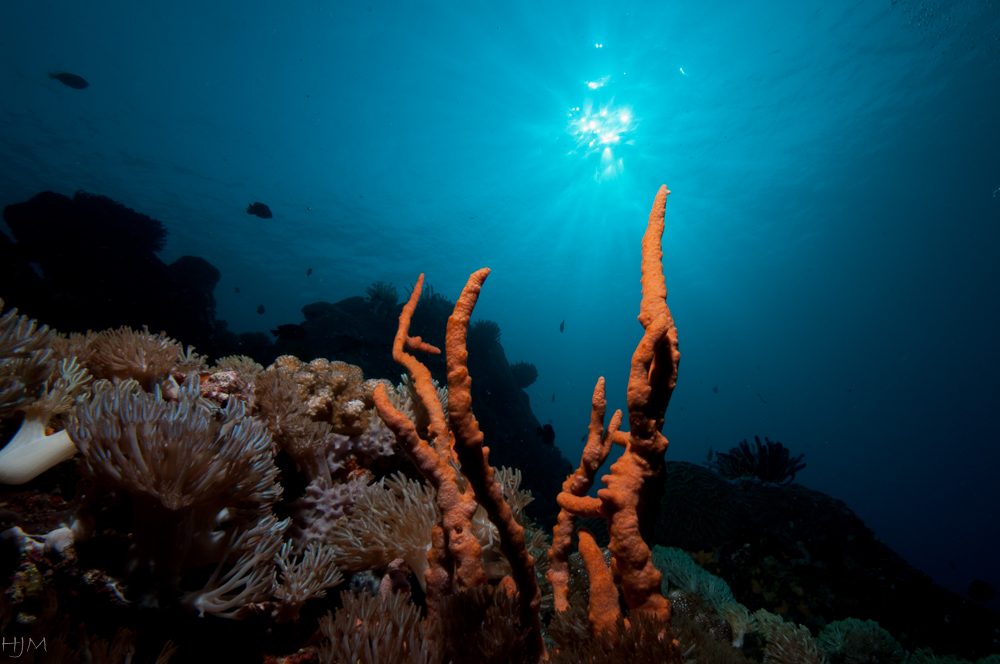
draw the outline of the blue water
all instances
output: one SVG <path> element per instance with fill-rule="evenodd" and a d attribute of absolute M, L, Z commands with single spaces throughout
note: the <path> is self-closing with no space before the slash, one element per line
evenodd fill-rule
<path fill-rule="evenodd" d="M 724 450 L 755 434 L 779 440 L 809 463 L 797 480 L 846 501 L 883 540 L 942 584 L 962 593 L 977 576 L 1000 587 L 1000 380 L 1000 110 L 1000 6 L 983 2 L 421 2 L 36 2 L 0 4 L 0 207 L 46 190 L 101 193 L 164 222 L 171 232 L 163 260 L 199 254 L 221 270 L 217 314 L 237 333 L 302 321 L 302 305 L 358 295 L 379 279 L 403 289 L 423 271 L 436 290 L 454 299 L 471 270 L 492 267 L 476 315 L 499 322 L 508 359 L 534 362 L 540 378 L 529 390 L 538 419 L 552 423 L 566 457 L 578 460 L 594 381 L 604 375 L 612 407 L 623 407 L 631 353 L 639 337 L 639 243 L 657 186 L 670 186 L 663 263 L 682 353 L 679 381 L 664 429 L 671 459 L 701 462 L 710 446 Z M 579 136 L 586 109 L 619 115 L 608 153 Z M 91 87 L 76 91 L 46 76 L 64 70 L 86 77 Z M 244 213 L 252 201 L 267 202 L 275 216 L 267 221 Z"/>

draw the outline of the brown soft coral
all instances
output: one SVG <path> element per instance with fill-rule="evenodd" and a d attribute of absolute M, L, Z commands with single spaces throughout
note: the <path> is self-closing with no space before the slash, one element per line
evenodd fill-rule
<path fill-rule="evenodd" d="M 52 372 L 51 351 L 48 346 L 52 335 L 46 326 L 38 326 L 35 321 L 17 313 L 17 309 L 11 309 L 0 318 L 0 419 L 10 417 L 24 405 L 32 400 L 39 387 L 43 384 Z M 3 307 L 3 300 L 0 298 L 0 311 Z"/>
<path fill-rule="evenodd" d="M 204 360 L 189 345 L 186 350 L 183 345 L 162 332 L 154 334 L 147 329 L 135 330 L 127 326 L 116 329 L 111 329 L 96 333 L 58 335 L 53 339 L 52 346 L 57 357 L 66 358 L 75 357 L 94 377 L 112 380 L 135 380 L 145 391 L 150 392 L 157 385 L 163 386 L 169 391 L 176 389 L 171 383 L 171 374 L 187 375 L 204 367 Z"/>
<path fill-rule="evenodd" d="M 90 375 L 72 357 L 56 361 L 48 344 L 56 337 L 44 327 L 38 328 L 35 322 L 12 310 L 0 318 L 0 418 L 10 417 L 18 411 L 24 414 L 19 430 L 0 452 L 0 484 L 23 484 L 60 462 L 71 458 L 75 453 L 75 447 L 63 430 L 53 433 L 45 431 L 53 418 L 70 410 L 89 385 Z"/>
<path fill-rule="evenodd" d="M 272 459 L 272 441 L 258 421 L 246 416 L 244 404 L 234 400 L 224 409 L 213 409 L 198 398 L 197 376 L 186 381 L 176 402 L 163 401 L 157 389 L 149 395 L 134 381 L 96 383 L 92 400 L 78 407 L 68 430 L 82 456 L 84 476 L 95 483 L 131 495 L 134 513 L 128 572 L 130 590 L 141 595 L 145 603 L 156 604 L 164 597 L 176 599 L 184 571 L 209 563 L 218 564 L 203 592 L 185 594 L 184 603 L 191 607 L 224 615 L 237 615 L 247 603 L 268 599 L 273 588 L 272 560 L 281 545 L 281 536 L 289 522 L 277 522 L 268 508 L 280 498 L 281 488 L 275 481 L 278 473 Z M 223 573 L 222 565 L 235 560 L 236 566 Z"/>

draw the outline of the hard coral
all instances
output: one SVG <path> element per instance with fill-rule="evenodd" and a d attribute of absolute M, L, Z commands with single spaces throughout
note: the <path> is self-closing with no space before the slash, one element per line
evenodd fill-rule
<path fill-rule="evenodd" d="M 395 442 L 392 434 L 375 412 L 368 409 L 372 401 L 372 390 L 379 381 L 365 381 L 360 369 L 351 365 L 319 359 L 306 364 L 291 356 L 282 356 L 268 369 L 257 375 L 252 388 L 254 411 L 265 423 L 278 445 L 288 453 L 311 481 L 322 480 L 329 486 L 333 485 L 335 476 L 370 464 L 376 459 L 391 456 L 395 451 Z"/>
<path fill-rule="evenodd" d="M 359 435 L 367 426 L 369 410 L 375 406 L 372 397 L 373 384 L 366 383 L 361 368 L 337 360 L 332 362 L 321 358 L 305 363 L 292 355 L 278 357 L 270 368 L 291 374 L 298 387 L 300 396 L 307 405 L 307 412 L 313 420 L 329 423 L 334 433 L 347 436 Z"/>
<path fill-rule="evenodd" d="M 750 510 L 743 494 L 739 489 L 717 473 L 699 465 L 686 462 L 675 461 L 665 463 L 666 479 L 660 514 L 655 531 L 654 542 L 666 546 L 674 546 L 687 550 L 710 550 L 719 545 L 733 540 L 744 526 L 750 515 Z"/>

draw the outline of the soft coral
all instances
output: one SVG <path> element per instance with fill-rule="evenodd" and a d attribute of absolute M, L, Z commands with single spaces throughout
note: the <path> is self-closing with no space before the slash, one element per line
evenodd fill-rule
<path fill-rule="evenodd" d="M 86 390 L 90 381 L 89 373 L 71 357 L 54 363 L 48 344 L 51 334 L 46 326 L 37 327 L 35 321 L 18 315 L 15 308 L 0 317 L 0 417 L 8 417 L 18 412 L 23 412 L 23 420 L 16 434 L 0 452 L 0 484 L 22 484 L 31 480 L 49 468 L 74 456 L 76 447 L 63 430 L 46 436 L 46 430 L 54 416 L 70 411 L 77 397 Z"/>

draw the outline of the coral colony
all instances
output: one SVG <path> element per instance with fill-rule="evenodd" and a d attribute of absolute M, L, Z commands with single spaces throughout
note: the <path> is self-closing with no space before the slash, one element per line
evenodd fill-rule
<path fill-rule="evenodd" d="M 416 352 L 432 358 L 442 350 L 410 334 L 416 311 L 445 302 L 419 276 L 399 316 L 391 355 L 407 372 L 400 384 L 365 378 L 360 368 L 342 362 L 281 356 L 267 369 L 246 356 L 223 357 L 210 370 L 201 356 L 162 333 L 124 328 L 97 333 L 61 335 L 12 310 L 0 317 L 0 417 L 19 428 L 0 453 L 0 482 L 36 488 L 4 493 L 4 514 L 21 514 L 0 536 L 8 584 L 0 611 L 5 656 L 11 644 L 41 661 L 143 662 L 241 661 L 350 663 L 539 662 L 901 662 L 905 652 L 889 632 L 873 620 L 831 619 L 815 639 L 808 628 L 782 618 L 791 596 L 802 619 L 821 609 L 807 571 L 793 577 L 750 545 L 688 552 L 651 544 L 662 530 L 691 527 L 664 519 L 658 508 L 693 500 L 715 526 L 754 522 L 765 532 L 767 522 L 746 507 L 796 489 L 787 484 L 804 465 L 779 443 L 743 445 L 717 457 L 711 469 L 670 470 L 664 459 L 668 443 L 661 431 L 680 365 L 677 332 L 666 298 L 661 246 L 668 189 L 657 192 L 642 244 L 640 322 L 645 331 L 632 357 L 627 393 L 627 433 L 620 409 L 606 422 L 605 378 L 596 380 L 586 443 L 579 466 L 563 483 L 551 537 L 525 513 L 532 496 L 520 488 L 520 471 L 491 467 L 486 438 L 472 409 L 469 351 L 499 345 L 500 327 L 488 320 L 469 325 L 489 268 L 472 273 L 448 319 L 443 343 L 447 385 L 441 387 Z M 397 312 L 395 288 L 380 282 L 368 290 L 367 309 Z M 802 539 L 785 544 L 805 570 L 836 543 L 810 550 Z M 753 560 L 734 575 L 741 600 L 775 608 L 750 611 L 714 571 Z M 625 448 L 594 497 L 588 491 L 615 444 Z M 538 377 L 533 365 L 509 366 L 510 380 L 525 388 Z M 874 546 L 870 532 L 856 528 L 844 546 Z M 905 586 L 904 576 L 882 566 L 879 578 Z M 930 651 L 913 650 L 909 663 L 938 661 Z M 76 494 L 69 504 L 60 499 L 59 485 Z M 727 483 L 730 478 L 757 477 L 761 482 Z M 708 493 L 729 497 L 713 508 Z M 953 623 L 967 623 L 959 607 Z M 823 578 L 827 605 L 834 601 Z"/>

